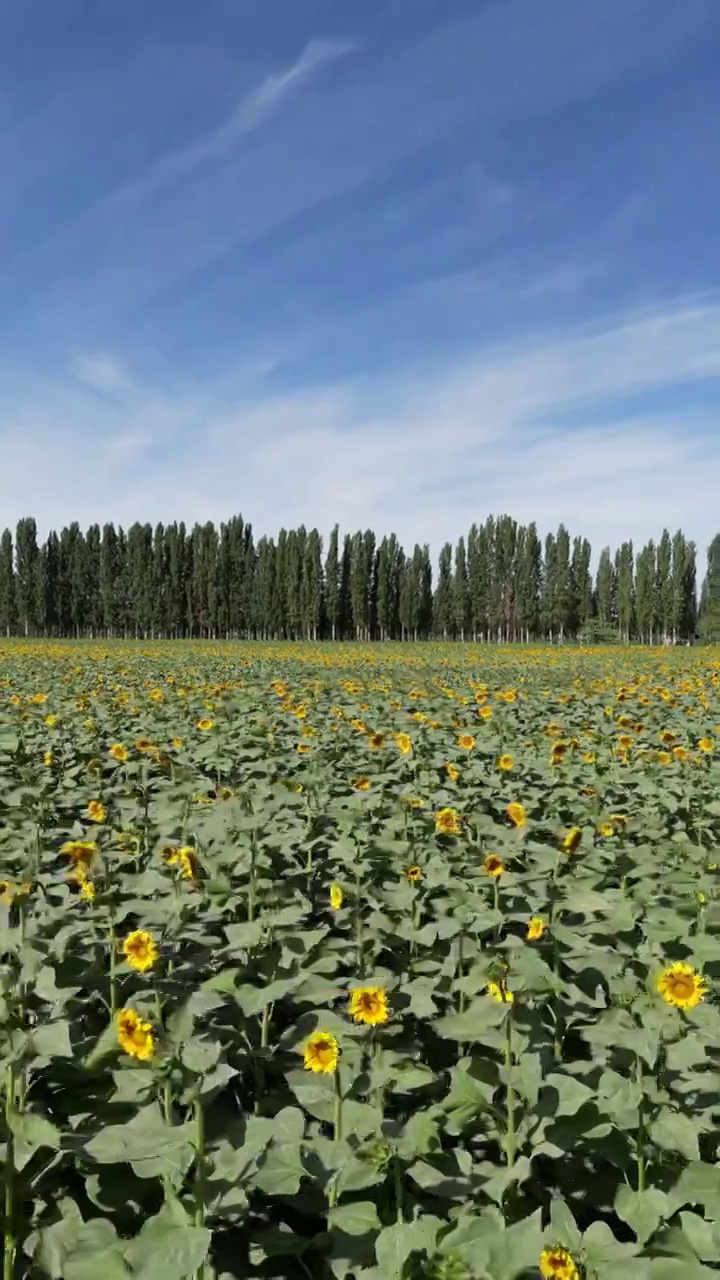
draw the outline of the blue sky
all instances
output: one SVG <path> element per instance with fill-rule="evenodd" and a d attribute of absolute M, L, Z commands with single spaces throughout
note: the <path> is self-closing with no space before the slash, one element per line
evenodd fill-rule
<path fill-rule="evenodd" d="M 717 78 L 720 61 L 720 5 L 714 0 L 224 0 L 0 0 L 0 445 L 0 524 L 34 512 L 42 532 L 70 521 L 221 520 L 240 510 L 263 533 L 298 524 L 396 531 L 405 543 L 429 539 L 434 550 L 492 512 L 588 535 L 596 548 L 682 526 L 702 551 L 720 523 L 720 273 Z"/>

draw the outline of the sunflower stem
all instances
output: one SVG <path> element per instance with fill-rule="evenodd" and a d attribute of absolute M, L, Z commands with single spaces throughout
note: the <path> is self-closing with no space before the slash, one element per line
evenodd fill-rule
<path fill-rule="evenodd" d="M 110 1013 L 111 1019 L 115 1018 L 117 1011 L 117 991 L 116 968 L 116 949 L 117 945 L 114 918 L 111 907 L 109 911 L 108 927 L 109 971 Z"/>
<path fill-rule="evenodd" d="M 637 1189 L 639 1193 L 645 1191 L 646 1183 L 645 1140 L 645 1121 L 643 1087 L 643 1066 L 642 1059 L 637 1054 L 635 1065 L 636 1081 L 639 1087 L 637 1150 L 636 1154 L 637 1168 Z"/>
<path fill-rule="evenodd" d="M 396 1216 L 396 1223 L 402 1223 L 404 1219 L 403 1175 L 402 1165 L 399 1157 L 396 1152 L 393 1158 L 393 1174 L 394 1192 Z"/>
<path fill-rule="evenodd" d="M 514 1063 L 512 1028 L 512 1009 L 509 1007 L 505 1021 L 505 1067 L 508 1074 L 508 1080 L 506 1086 L 506 1125 L 505 1148 L 506 1163 L 510 1170 L 514 1167 L 516 1155 L 515 1106 L 515 1089 L 511 1082 L 511 1074 Z"/>
<path fill-rule="evenodd" d="M 203 1227 L 205 1218 L 204 1204 L 205 1194 L 205 1121 L 202 1099 L 196 1097 L 194 1104 L 196 1131 L 196 1155 L 194 1197 L 195 1206 L 194 1213 L 194 1222 L 196 1227 Z M 205 1272 L 204 1264 L 202 1264 L 195 1273 L 195 1280 L 203 1280 Z"/>
<path fill-rule="evenodd" d="M 15 1234 L 15 1153 L 13 1128 L 15 1092 L 15 1081 L 13 1064 L 9 1064 L 6 1071 L 5 1090 L 5 1115 L 6 1137 L 5 1170 L 4 1225 L 3 1280 L 14 1280 L 16 1241 Z"/>
<path fill-rule="evenodd" d="M 360 894 L 360 876 L 356 870 L 355 879 L 355 937 L 356 959 L 356 966 L 358 977 L 362 979 L 364 975 L 364 957 L 363 952 L 364 948 Z"/>
<path fill-rule="evenodd" d="M 264 1052 L 267 1048 L 269 1037 L 269 1029 L 273 1008 L 273 1004 L 267 1004 L 263 1009 L 260 1027 L 260 1054 L 255 1061 L 255 1095 L 254 1112 L 257 1116 L 260 1111 L 265 1079 L 265 1063 Z"/>

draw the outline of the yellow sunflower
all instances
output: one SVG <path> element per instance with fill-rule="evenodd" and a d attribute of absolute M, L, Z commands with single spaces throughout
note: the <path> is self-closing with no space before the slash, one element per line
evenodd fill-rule
<path fill-rule="evenodd" d="M 329 893 L 330 905 L 333 910 L 339 910 L 342 905 L 344 897 L 342 887 L 336 883 L 331 884 Z"/>
<path fill-rule="evenodd" d="M 573 853 L 577 850 L 582 838 L 582 828 L 575 826 L 567 831 L 562 838 L 562 847 L 564 852 L 569 853 Z"/>
<path fill-rule="evenodd" d="M 436 832 L 446 835 L 459 835 L 462 830 L 462 820 L 456 809 L 449 807 L 444 807 L 435 814 L 435 820 Z"/>
<path fill-rule="evenodd" d="M 500 982 L 491 981 L 488 985 L 487 989 L 487 993 L 495 1002 L 510 1004 L 514 1001 L 514 995 L 508 988 L 504 980 Z"/>
<path fill-rule="evenodd" d="M 115 743 L 109 749 L 109 754 L 116 762 L 125 762 L 128 758 L 128 752 L 125 746 L 120 743 Z"/>
<path fill-rule="evenodd" d="M 405 870 L 405 877 L 409 883 L 414 884 L 420 881 L 422 877 L 422 869 L 416 865 L 412 865 Z"/>
<path fill-rule="evenodd" d="M 521 828 L 525 826 L 527 822 L 526 812 L 523 805 L 518 802 L 511 802 L 506 807 L 505 813 L 508 819 L 514 827 Z"/>
<path fill-rule="evenodd" d="M 197 722 L 196 727 L 203 732 L 209 732 L 214 726 L 214 721 L 207 717 L 202 717 Z"/>
<path fill-rule="evenodd" d="M 707 987 L 701 974 L 685 962 L 675 962 L 663 970 L 657 979 L 656 987 L 659 993 L 668 1004 L 680 1009 L 691 1009 L 697 1006 L 707 994 Z"/>
<path fill-rule="evenodd" d="M 397 733 L 394 738 L 396 746 L 401 753 L 405 755 L 410 753 L 412 750 L 412 741 L 409 735 L 405 733 Z"/>
<path fill-rule="evenodd" d="M 550 1247 L 542 1250 L 539 1262 L 540 1273 L 544 1280 L 579 1280 L 580 1271 L 572 1256 L 566 1249 L 559 1247 Z"/>
<path fill-rule="evenodd" d="M 304 1068 L 315 1073 L 333 1074 L 336 1070 L 339 1056 L 339 1048 L 337 1038 L 328 1032 L 316 1031 L 307 1041 L 304 1047 Z"/>
<path fill-rule="evenodd" d="M 508 753 L 504 753 L 497 759 L 497 767 L 502 771 L 510 771 L 514 766 L 514 759 L 512 755 Z"/>
<path fill-rule="evenodd" d="M 502 859 L 496 854 L 487 854 L 483 863 L 483 870 L 485 874 L 492 878 L 497 878 L 504 872 L 504 864 Z"/>
<path fill-rule="evenodd" d="M 529 919 L 526 935 L 527 941 L 534 941 L 540 939 L 543 935 L 546 929 L 546 923 L 544 919 L 538 916 L 534 916 Z"/>
<path fill-rule="evenodd" d="M 457 742 L 459 747 L 464 750 L 471 750 L 475 747 L 476 740 L 474 736 L 468 733 L 463 733 L 458 736 Z"/>
<path fill-rule="evenodd" d="M 377 986 L 366 986 L 353 989 L 350 993 L 349 1012 L 355 1022 L 372 1026 L 387 1023 L 389 1016 L 387 994 L 384 988 Z"/>
<path fill-rule="evenodd" d="M 371 782 L 369 778 L 363 775 L 352 780 L 352 785 L 355 790 L 366 792 L 371 788 Z"/>
<path fill-rule="evenodd" d="M 152 934 L 144 930 L 133 930 L 125 939 L 122 945 L 123 954 L 129 966 L 138 972 L 145 972 L 153 967 L 158 957 L 158 949 Z"/>
<path fill-rule="evenodd" d="M 86 812 L 89 819 L 94 822 L 100 823 L 104 822 L 106 814 L 105 808 L 101 801 L 97 800 L 92 800 L 88 803 Z"/>
<path fill-rule="evenodd" d="M 118 1039 L 121 1049 L 130 1056 L 140 1061 L 150 1061 L 155 1054 L 155 1042 L 151 1024 L 143 1019 L 139 1013 L 132 1009 L 124 1009 L 118 1016 Z"/>

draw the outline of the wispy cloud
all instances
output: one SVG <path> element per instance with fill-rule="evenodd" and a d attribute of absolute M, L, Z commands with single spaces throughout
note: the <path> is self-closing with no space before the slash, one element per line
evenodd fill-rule
<path fill-rule="evenodd" d="M 293 64 L 283 71 L 270 74 L 255 88 L 243 97 L 227 119 L 211 132 L 185 148 L 169 153 L 159 159 L 149 174 L 138 182 L 124 186 L 115 195 L 116 200 L 124 200 L 158 190 L 167 183 L 190 175 L 203 167 L 220 162 L 233 153 L 243 137 L 251 133 L 315 76 L 323 66 L 351 53 L 357 46 L 351 41 L 327 39 L 310 40 Z"/>
<path fill-rule="evenodd" d="M 716 496 L 720 489 L 720 438 L 715 428 L 720 389 L 705 393 L 703 409 L 678 416 L 644 406 L 636 414 L 618 406 L 618 400 L 720 378 L 720 304 L 687 306 L 613 321 L 600 332 L 481 353 L 461 366 L 346 385 L 310 386 L 294 393 L 251 395 L 209 385 L 166 389 L 139 385 L 125 406 L 83 398 L 78 389 L 32 397 L 0 421 L 3 467 L 0 479 L 0 511 L 12 522 L 33 506 L 44 529 L 70 521 L 221 520 L 239 509 L 263 533 L 304 522 L 327 533 L 337 519 L 345 530 L 369 526 L 381 534 L 394 529 L 406 544 L 428 540 L 434 552 L 490 513 L 508 512 L 521 521 L 536 520 L 543 534 L 562 522 L 590 538 L 596 551 L 629 535 L 637 543 L 679 525 L 697 542 L 701 557 L 716 528 Z M 592 416 L 592 428 L 567 430 L 572 411 Z"/>
<path fill-rule="evenodd" d="M 117 393 L 129 390 L 132 384 L 128 374 L 122 363 L 114 356 L 101 352 L 73 351 L 70 357 L 70 366 L 71 372 L 77 380 L 91 389 L 105 393 Z"/>

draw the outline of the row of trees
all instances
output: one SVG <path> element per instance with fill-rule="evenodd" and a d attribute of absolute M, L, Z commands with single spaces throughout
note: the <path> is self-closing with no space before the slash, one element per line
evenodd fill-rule
<path fill-rule="evenodd" d="M 698 624 L 695 545 L 679 531 L 672 538 L 667 530 L 635 554 L 631 541 L 623 543 L 615 555 L 603 549 L 594 578 L 591 572 L 591 547 L 586 538 L 571 537 L 564 525 L 541 541 L 534 523 L 524 527 L 506 514 L 472 527 L 466 537 L 441 549 L 435 583 L 427 544 L 406 554 L 394 534 L 379 541 L 370 529 L 341 537 L 337 525 L 329 537 L 326 556 L 318 530 L 301 528 L 254 540 L 252 527 L 237 515 L 223 525 L 135 524 L 129 529 L 92 525 L 84 534 L 76 522 L 39 544 L 35 519 L 25 518 L 0 538 L 0 629 L 7 635 L 206 638 L 409 639 L 439 638 L 509 641 L 547 639 L 676 641 L 693 638 Z M 705 630 L 720 632 L 720 534 L 710 547 L 708 575 L 700 597 Z"/>

